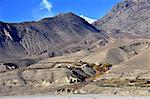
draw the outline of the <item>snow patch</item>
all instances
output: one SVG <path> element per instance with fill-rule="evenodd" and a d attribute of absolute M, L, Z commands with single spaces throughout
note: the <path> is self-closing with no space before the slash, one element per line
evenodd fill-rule
<path fill-rule="evenodd" d="M 98 19 L 94 19 L 84 16 L 85 15 L 80 15 L 80 17 L 84 19 L 89 23 L 91 24 L 97 20 Z"/>

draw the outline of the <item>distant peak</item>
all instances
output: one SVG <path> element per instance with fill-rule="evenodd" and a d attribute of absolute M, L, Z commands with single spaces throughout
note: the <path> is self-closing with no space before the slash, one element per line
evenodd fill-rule
<path fill-rule="evenodd" d="M 74 13 L 70 12 L 66 13 L 61 13 L 57 16 L 76 16 Z"/>
<path fill-rule="evenodd" d="M 63 17 L 72 16 L 76 16 L 74 13 L 70 12 L 68 13 L 61 13 L 56 16 L 52 17 L 49 17 L 41 19 L 40 21 L 49 20 L 50 20 L 56 17 Z"/>
<path fill-rule="evenodd" d="M 98 19 L 94 19 L 84 16 L 85 15 L 80 15 L 80 17 L 84 19 L 89 23 L 91 24 L 97 20 Z"/>
<path fill-rule="evenodd" d="M 57 18 L 55 19 L 60 18 L 65 18 L 63 19 L 69 18 L 67 19 L 72 18 L 78 18 L 80 17 L 75 14 L 71 12 L 67 12 L 69 13 L 61 13 L 53 17 L 50 17 L 44 18 L 38 21 L 52 21 L 50 20 Z"/>
<path fill-rule="evenodd" d="M 54 17 L 54 18 L 58 19 L 57 18 L 69 20 L 79 19 L 83 19 L 82 18 L 75 14 L 71 12 L 67 13 L 61 13 L 58 15 Z"/>

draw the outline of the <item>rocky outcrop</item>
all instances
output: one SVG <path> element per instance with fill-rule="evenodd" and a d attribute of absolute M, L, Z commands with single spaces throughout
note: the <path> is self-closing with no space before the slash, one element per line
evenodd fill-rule
<path fill-rule="evenodd" d="M 101 19 L 100 19 L 94 23 L 93 23 L 97 28 L 106 30 L 110 30 L 118 29 L 124 32 L 131 33 L 133 33 L 145 35 L 149 35 L 150 27 L 149 22 L 150 24 L 150 20 L 149 16 L 150 14 L 149 7 L 150 9 L 150 4 L 149 0 L 125 0 L 115 5 L 109 13 Z"/>
<path fill-rule="evenodd" d="M 105 65 L 105 70 L 107 71 L 104 71 L 104 65 L 100 65 L 92 64 L 94 65 L 84 62 L 66 62 L 56 63 L 58 62 L 48 63 L 50 62 L 45 63 L 39 62 L 39 63 L 32 65 L 28 67 L 20 68 L 12 68 L 11 67 L 10 65 L 13 65 L 12 67 L 14 66 L 14 65 L 15 64 L 4 64 L 8 66 L 12 69 L 10 69 L 1 68 L 0 73 L 0 78 L 1 76 L 0 83 L 0 90 L 1 88 L 0 95 L 3 95 L 28 94 L 31 92 L 32 94 L 37 92 L 38 89 L 39 93 L 44 93 L 44 91 L 53 93 L 54 94 L 71 94 L 84 93 L 86 92 L 81 89 L 80 88 L 85 85 L 84 84 L 92 82 L 94 80 L 96 80 L 96 76 L 102 74 L 99 74 L 95 71 L 103 71 L 103 73 L 104 73 L 109 70 L 109 66 L 111 65 Z M 98 67 L 100 67 L 99 69 L 95 69 Z M 48 87 L 49 91 L 47 89 Z M 58 66 L 59 64 L 59 68 Z"/>

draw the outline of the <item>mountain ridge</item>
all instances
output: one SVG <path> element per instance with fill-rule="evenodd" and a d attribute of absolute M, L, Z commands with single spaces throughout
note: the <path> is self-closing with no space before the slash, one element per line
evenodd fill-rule
<path fill-rule="evenodd" d="M 109 13 L 101 19 L 92 24 L 95 26 L 99 29 L 110 30 L 116 29 L 120 29 L 122 31 L 135 33 L 140 34 L 147 34 L 149 35 L 150 28 L 149 24 L 150 20 L 149 16 L 150 14 L 149 7 L 150 9 L 150 4 L 149 0 L 125 0 L 115 5 Z"/>
<path fill-rule="evenodd" d="M 70 12 L 70 13 L 59 14 L 59 15 L 52 18 L 46 18 L 39 21 L 34 21 L 18 23 L 10 23 L 0 22 L 0 36 L 1 50 L 0 57 L 7 56 L 8 53 L 8 57 L 9 56 L 13 55 L 14 57 L 18 55 L 19 57 L 26 56 L 38 55 L 41 53 L 46 52 L 49 57 L 54 53 L 57 55 L 65 54 L 63 53 L 67 52 L 68 53 L 76 51 L 83 49 L 85 49 L 89 46 L 83 42 L 86 42 L 93 43 L 101 39 L 105 39 L 106 35 L 97 29 L 86 21 L 80 17 Z M 67 50 L 64 48 L 68 46 Z M 59 47 L 56 50 L 55 47 Z M 17 51 L 15 53 L 14 49 L 15 50 Z M 5 59 L 6 57 L 2 58 Z M 10 49 L 9 50 L 9 51 L 6 50 Z"/>

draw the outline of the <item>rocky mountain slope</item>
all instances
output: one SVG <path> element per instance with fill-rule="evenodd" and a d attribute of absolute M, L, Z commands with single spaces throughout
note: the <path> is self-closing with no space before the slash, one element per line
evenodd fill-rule
<path fill-rule="evenodd" d="M 13 58 L 21 58 L 29 56 L 34 56 L 49 57 L 57 55 L 61 55 L 65 53 L 70 53 L 78 51 L 82 49 L 89 49 L 95 46 L 89 46 L 93 43 L 99 40 L 105 39 L 104 40 L 105 42 L 106 35 L 100 31 L 83 19 L 72 13 L 67 13 L 65 14 L 61 14 L 52 18 L 46 18 L 36 22 L 32 22 L 14 23 L 6 23 L 0 22 L 0 60 L 10 60 Z"/>
<path fill-rule="evenodd" d="M 113 7 L 111 11 L 105 16 L 101 19 L 100 19 L 94 23 L 93 23 L 97 28 L 107 30 L 113 31 L 111 30 L 116 30 L 116 29 L 124 32 L 137 34 L 148 35 L 150 34 L 149 32 L 150 30 L 150 9 L 150 1 L 148 0 L 124 0 Z"/>
<path fill-rule="evenodd" d="M 101 19 L 91 25 L 83 19 L 77 16 L 72 13 L 62 14 L 52 18 L 48 18 L 35 22 L 13 23 L 6 23 L 0 22 L 0 59 L 2 60 L 0 68 L 0 95 L 16 95 L 39 94 L 104 94 L 131 95 L 150 95 L 150 78 L 149 74 L 150 68 L 149 69 L 150 59 L 150 39 L 149 12 L 149 7 L 150 5 L 149 0 L 124 0 L 123 2 L 119 3 L 113 8 L 111 12 Z M 34 59 L 35 57 L 43 60 L 38 62 Z M 8 59 L 12 59 L 17 58 L 17 60 L 6 60 Z M 96 28 L 93 26 L 94 24 Z M 47 59 L 43 59 L 44 57 Z"/>

